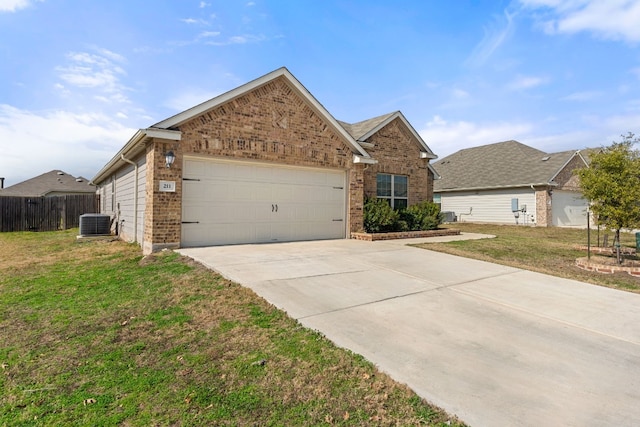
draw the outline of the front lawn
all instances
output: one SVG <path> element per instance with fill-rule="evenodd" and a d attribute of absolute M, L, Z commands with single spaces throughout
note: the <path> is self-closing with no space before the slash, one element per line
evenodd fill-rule
<path fill-rule="evenodd" d="M 626 273 L 606 274 L 585 271 L 575 266 L 576 258 L 587 256 L 587 252 L 575 248 L 579 245 L 587 245 L 587 230 L 552 227 L 539 227 L 461 223 L 452 223 L 444 227 L 459 229 L 464 232 L 496 235 L 495 239 L 472 240 L 443 243 L 429 243 L 418 246 L 423 248 L 530 270 L 605 286 L 640 293 L 640 279 Z M 621 233 L 622 246 L 635 247 L 635 235 L 631 233 Z M 591 230 L 591 244 L 596 247 L 598 241 L 598 230 Z M 605 232 L 600 230 L 600 244 L 603 240 Z M 610 246 L 613 239 L 612 233 L 608 233 Z"/>
<path fill-rule="evenodd" d="M 170 251 L 142 259 L 139 247 L 118 241 L 76 242 L 77 230 L 48 233 L 0 233 L 0 425 L 40 426 L 101 425 L 404 425 L 461 425 L 453 418 L 426 403 L 406 387 L 395 382 L 363 358 L 337 347 L 317 333 L 306 329 L 250 291 Z"/>

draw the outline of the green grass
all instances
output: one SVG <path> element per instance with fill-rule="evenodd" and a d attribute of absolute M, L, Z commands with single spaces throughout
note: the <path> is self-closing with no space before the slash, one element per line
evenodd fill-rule
<path fill-rule="evenodd" d="M 586 250 L 577 249 L 581 245 L 587 245 L 588 238 L 586 230 L 551 227 L 528 227 L 522 226 L 461 223 L 448 224 L 447 228 L 455 228 L 465 232 L 495 235 L 494 239 L 469 240 L 444 243 L 429 243 L 418 246 L 423 248 L 530 270 L 614 288 L 640 293 L 640 279 L 623 272 L 614 274 L 604 274 L 582 270 L 575 265 L 576 258 L 588 256 Z M 635 233 L 621 233 L 622 246 L 635 247 Z M 598 246 L 598 230 L 591 230 L 591 246 Z M 599 237 L 601 244 L 606 232 L 600 230 Z M 608 233 L 610 246 L 613 239 L 612 233 Z"/>
<path fill-rule="evenodd" d="M 0 233 L 3 258 L 0 267 L 0 426 L 124 425 L 129 426 L 168 425 L 449 425 L 462 425 L 458 421 L 423 401 L 408 388 L 391 380 L 362 357 L 338 348 L 318 333 L 306 329 L 248 290 L 171 251 L 142 259 L 138 247 L 117 241 L 75 242 L 76 230 L 53 233 Z"/>

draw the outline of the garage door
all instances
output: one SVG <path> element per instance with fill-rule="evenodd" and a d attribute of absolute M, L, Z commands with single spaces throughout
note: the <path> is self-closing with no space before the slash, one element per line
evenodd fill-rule
<path fill-rule="evenodd" d="M 187 158 L 184 162 L 182 217 L 182 247 L 252 243 L 345 238 L 345 206 L 346 200 L 345 171 L 277 166 L 268 164 Z"/>
<path fill-rule="evenodd" d="M 554 226 L 569 227 L 587 227 L 587 218 L 586 214 L 588 206 L 588 202 L 577 192 L 554 190 L 552 196 L 552 223 Z"/>

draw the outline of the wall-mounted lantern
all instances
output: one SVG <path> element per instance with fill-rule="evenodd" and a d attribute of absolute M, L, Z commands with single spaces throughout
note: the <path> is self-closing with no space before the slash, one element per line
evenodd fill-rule
<path fill-rule="evenodd" d="M 173 151 L 168 151 L 165 155 L 165 160 L 167 169 L 168 167 L 169 169 L 174 162 L 175 160 L 175 153 L 174 155 Z"/>

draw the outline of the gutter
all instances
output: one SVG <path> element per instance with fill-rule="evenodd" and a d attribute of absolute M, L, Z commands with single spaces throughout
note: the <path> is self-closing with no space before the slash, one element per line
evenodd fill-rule
<path fill-rule="evenodd" d="M 120 155 L 121 160 L 125 162 L 134 166 L 134 176 L 135 174 L 134 183 L 134 210 L 133 216 L 134 220 L 133 231 L 133 240 L 130 242 L 137 242 L 137 231 L 138 209 L 138 191 L 139 171 L 137 162 L 132 161 L 124 157 L 124 153 Z"/>
<path fill-rule="evenodd" d="M 473 191 L 488 190 L 506 189 L 513 188 L 525 188 L 533 186 L 550 186 L 554 187 L 557 186 L 557 183 L 545 182 L 540 183 L 526 184 L 514 185 L 510 185 L 487 187 L 479 187 L 457 188 L 446 188 L 434 189 L 434 193 L 451 192 Z"/>

